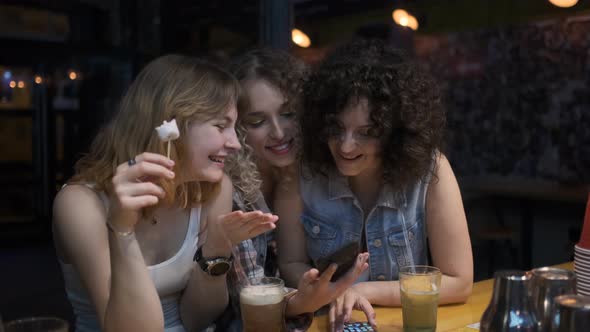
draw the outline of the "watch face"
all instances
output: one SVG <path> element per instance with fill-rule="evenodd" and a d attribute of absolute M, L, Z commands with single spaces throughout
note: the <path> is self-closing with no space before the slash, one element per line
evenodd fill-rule
<path fill-rule="evenodd" d="M 212 275 L 217 276 L 225 274 L 229 269 L 230 268 L 230 264 L 228 262 L 222 261 L 221 262 L 217 262 L 213 264 L 209 267 L 209 273 Z"/>

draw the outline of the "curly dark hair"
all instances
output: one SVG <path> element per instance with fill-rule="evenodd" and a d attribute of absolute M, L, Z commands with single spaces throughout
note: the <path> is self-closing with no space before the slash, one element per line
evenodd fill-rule
<path fill-rule="evenodd" d="M 303 88 L 304 103 L 301 125 L 303 149 L 302 162 L 310 171 L 325 174 L 335 166 L 331 153 L 326 143 L 335 125 L 335 118 L 351 103 L 366 98 L 370 112 L 370 119 L 375 135 L 379 137 L 383 167 L 383 180 L 400 191 L 434 172 L 433 157 L 441 150 L 446 122 L 445 112 L 441 99 L 441 93 L 433 78 L 408 59 L 404 53 L 384 44 L 383 41 L 359 39 L 337 49 L 323 61 L 309 77 Z M 318 145 L 318 137 L 322 143 Z"/>

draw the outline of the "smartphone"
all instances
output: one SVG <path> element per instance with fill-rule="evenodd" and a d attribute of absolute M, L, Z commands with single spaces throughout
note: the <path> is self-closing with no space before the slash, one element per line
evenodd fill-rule
<path fill-rule="evenodd" d="M 336 263 L 338 266 L 336 271 L 332 277 L 330 281 L 335 281 L 347 272 L 353 266 L 360 251 L 359 243 L 355 242 L 351 242 L 337 250 L 325 257 L 319 258 L 314 262 L 317 269 L 322 273 L 333 263 Z"/>
<path fill-rule="evenodd" d="M 352 322 L 350 323 L 345 323 L 344 326 L 344 332 L 359 332 L 370 331 L 374 332 L 375 331 L 368 322 Z"/>

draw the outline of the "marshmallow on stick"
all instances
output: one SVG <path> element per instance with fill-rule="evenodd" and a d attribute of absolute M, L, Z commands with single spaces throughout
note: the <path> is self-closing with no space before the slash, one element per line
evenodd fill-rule
<path fill-rule="evenodd" d="M 167 157 L 170 158 L 170 142 L 173 140 L 178 139 L 180 135 L 175 118 L 170 121 L 171 122 L 163 121 L 163 124 L 155 128 L 157 132 L 160 139 L 164 142 L 168 142 L 167 151 Z"/>

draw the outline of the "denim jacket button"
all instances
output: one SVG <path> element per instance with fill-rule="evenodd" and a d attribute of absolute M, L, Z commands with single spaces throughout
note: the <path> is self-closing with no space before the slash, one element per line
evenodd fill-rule
<path fill-rule="evenodd" d="M 377 247 L 377 248 L 381 247 L 382 243 L 380 239 L 377 239 L 373 241 L 373 246 Z"/>
<path fill-rule="evenodd" d="M 312 232 L 315 234 L 319 234 L 320 230 L 320 227 L 317 225 L 315 225 L 314 227 L 313 225 Z"/>
<path fill-rule="evenodd" d="M 376 280 L 383 281 L 386 279 L 384 275 L 380 275 L 376 278 L 378 279 Z"/>

